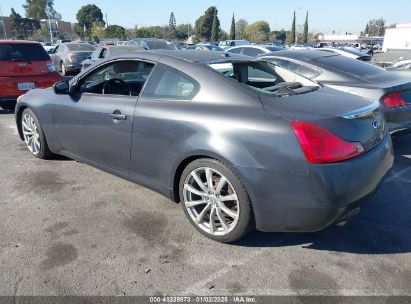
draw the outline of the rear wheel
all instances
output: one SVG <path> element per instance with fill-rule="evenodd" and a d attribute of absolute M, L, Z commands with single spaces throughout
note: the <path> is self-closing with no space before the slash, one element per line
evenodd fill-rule
<path fill-rule="evenodd" d="M 234 172 L 230 167 L 216 160 L 210 159 L 198 159 L 189 164 L 185 169 L 180 180 L 180 197 L 182 201 L 182 207 L 192 225 L 200 232 L 204 235 L 214 240 L 222 242 L 232 242 L 240 238 L 250 231 L 252 227 L 253 219 L 251 205 L 247 192 L 239 177 L 238 178 Z"/>
<path fill-rule="evenodd" d="M 36 157 L 41 159 L 45 159 L 49 158 L 52 154 L 48 147 L 45 137 L 38 120 L 36 116 L 31 109 L 27 108 L 23 112 L 21 118 L 21 123 L 24 140 L 30 152 Z"/>

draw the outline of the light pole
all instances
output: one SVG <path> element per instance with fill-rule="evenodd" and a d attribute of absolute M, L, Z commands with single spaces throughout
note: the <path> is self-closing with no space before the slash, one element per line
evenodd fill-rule
<path fill-rule="evenodd" d="M 46 5 L 45 10 L 46 13 L 48 18 L 48 22 L 50 35 L 50 42 L 52 45 L 53 41 L 53 37 L 51 23 L 50 14 L 48 5 L 48 1 L 46 1 Z"/>
<path fill-rule="evenodd" d="M 3 27 L 5 38 L 6 40 L 7 38 L 7 34 L 6 27 L 3 15 L 3 13 L 0 5 L 0 12 L 2 19 Z"/>

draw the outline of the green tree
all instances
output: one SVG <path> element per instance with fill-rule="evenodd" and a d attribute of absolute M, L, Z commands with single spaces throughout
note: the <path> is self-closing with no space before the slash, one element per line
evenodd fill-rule
<path fill-rule="evenodd" d="M 61 15 L 53 8 L 54 4 L 54 0 L 26 0 L 26 4 L 23 4 L 23 8 L 25 9 L 26 13 L 26 17 L 29 18 L 38 20 L 51 18 L 52 19 L 61 19 Z"/>
<path fill-rule="evenodd" d="M 215 11 L 215 14 L 213 18 L 212 28 L 210 40 L 213 42 L 218 41 L 219 35 L 219 28 L 217 24 L 217 15 Z"/>
<path fill-rule="evenodd" d="M 380 19 L 373 19 L 368 22 L 366 29 L 366 31 L 368 26 L 368 31 L 367 31 L 370 36 L 384 36 L 385 32 L 385 20 L 382 18 L 378 18 Z"/>
<path fill-rule="evenodd" d="M 367 23 L 365 28 L 364 35 L 369 35 L 369 24 Z"/>
<path fill-rule="evenodd" d="M 31 19 L 27 18 L 24 18 L 19 14 L 12 7 L 10 18 L 11 18 L 12 32 L 14 37 L 19 38 L 27 39 L 30 36 L 34 34 L 37 29 L 40 29 L 40 24 L 38 20 Z"/>
<path fill-rule="evenodd" d="M 89 37 L 92 29 L 93 22 L 98 21 L 102 22 L 104 26 L 105 24 L 102 12 L 100 8 L 93 4 L 89 4 L 80 8 L 76 15 L 76 19 L 78 20 L 79 27 L 77 28 L 76 32 L 82 37 L 86 36 L 87 37 Z M 83 36 L 81 34 L 77 32 L 78 29 L 81 28 L 83 32 Z"/>
<path fill-rule="evenodd" d="M 269 34 L 270 38 L 270 41 L 280 41 L 285 42 L 287 38 L 287 32 L 283 29 L 279 31 L 273 31 Z"/>
<path fill-rule="evenodd" d="M 258 21 L 254 23 L 247 26 L 244 32 L 244 35 L 246 39 L 252 42 L 256 43 L 260 43 L 268 40 L 270 31 L 271 31 L 268 22 L 264 21 Z"/>
<path fill-rule="evenodd" d="M 180 24 L 176 26 L 175 35 L 177 39 L 181 40 L 185 40 L 189 38 L 189 34 L 190 34 L 190 36 L 193 31 L 192 25 L 190 24 Z"/>
<path fill-rule="evenodd" d="M 204 15 L 201 16 L 196 20 L 195 25 L 195 32 L 198 39 L 209 40 L 210 40 L 211 37 L 214 18 L 215 15 L 217 32 L 221 31 L 220 30 L 220 22 L 218 18 L 218 11 L 216 7 L 215 6 L 211 6 L 205 11 Z"/>
<path fill-rule="evenodd" d="M 304 24 L 303 35 L 303 42 L 306 43 L 308 42 L 308 10 L 306 14 L 306 19 Z"/>
<path fill-rule="evenodd" d="M 105 25 L 103 22 L 99 21 L 94 21 L 92 25 L 91 32 L 90 31 L 90 36 L 93 37 L 94 40 L 96 37 L 100 39 L 104 37 L 105 33 Z"/>
<path fill-rule="evenodd" d="M 289 38 L 289 43 L 291 43 L 292 44 L 296 42 L 296 14 L 294 10 L 294 14 L 292 23 L 291 30 Z"/>
<path fill-rule="evenodd" d="M 115 38 L 121 40 L 127 39 L 126 38 L 126 32 L 124 27 L 117 25 L 109 25 L 104 31 L 105 37 L 108 38 Z"/>
<path fill-rule="evenodd" d="M 173 12 L 171 12 L 169 22 L 169 27 L 171 31 L 175 31 L 176 29 L 176 20 Z"/>
<path fill-rule="evenodd" d="M 231 40 L 235 40 L 236 38 L 236 27 L 234 13 L 233 15 L 231 25 L 229 39 Z"/>
<path fill-rule="evenodd" d="M 243 39 L 245 38 L 244 35 L 245 30 L 248 25 L 248 22 L 244 19 L 239 19 L 235 24 L 236 38 L 239 39 Z"/>

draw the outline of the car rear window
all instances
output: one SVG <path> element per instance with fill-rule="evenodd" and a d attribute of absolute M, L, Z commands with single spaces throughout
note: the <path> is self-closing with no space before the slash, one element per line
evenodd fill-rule
<path fill-rule="evenodd" d="M 146 42 L 151 50 L 162 49 L 171 50 L 175 50 L 175 48 L 172 44 L 162 41 L 146 41 Z"/>
<path fill-rule="evenodd" d="M 94 51 L 94 47 L 89 44 L 85 44 L 85 43 L 83 44 L 68 44 L 66 45 L 70 52 L 71 51 Z"/>
<path fill-rule="evenodd" d="M 0 44 L 0 60 L 3 61 L 24 60 L 33 61 L 46 61 L 51 59 L 43 47 L 39 44 L 28 43 L 26 44 L 18 44 L 9 43 L 5 44 Z"/>
<path fill-rule="evenodd" d="M 369 76 L 381 74 L 384 70 L 371 64 L 354 59 L 339 55 L 339 56 L 322 57 L 314 59 L 312 61 L 324 66 L 339 71 L 344 72 L 348 74 L 359 76 Z"/>

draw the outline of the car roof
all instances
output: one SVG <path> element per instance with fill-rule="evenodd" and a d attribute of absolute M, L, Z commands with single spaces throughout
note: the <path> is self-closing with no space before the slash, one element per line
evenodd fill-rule
<path fill-rule="evenodd" d="M 19 40 L 0 40 L 0 44 L 40 44 L 39 42 L 35 41 Z"/>
<path fill-rule="evenodd" d="M 142 51 L 132 52 L 117 56 L 118 58 L 125 57 L 129 58 L 135 56 L 141 58 L 145 58 L 152 57 L 149 55 L 157 55 L 163 57 L 167 57 L 174 58 L 190 62 L 205 62 L 222 60 L 233 59 L 246 59 L 250 60 L 249 56 L 244 56 L 236 54 L 228 54 L 224 52 L 214 52 L 191 50 L 164 50 L 160 49 L 162 50 Z"/>
<path fill-rule="evenodd" d="M 268 57 L 272 56 L 285 57 L 298 60 L 305 61 L 307 62 L 317 58 L 335 56 L 339 56 L 338 54 L 315 50 L 281 50 L 279 51 L 273 52 L 261 55 L 260 57 Z"/>
<path fill-rule="evenodd" d="M 134 38 L 136 39 L 131 39 L 130 41 L 134 40 L 138 40 L 153 41 L 166 41 L 168 40 L 157 38 Z"/>

